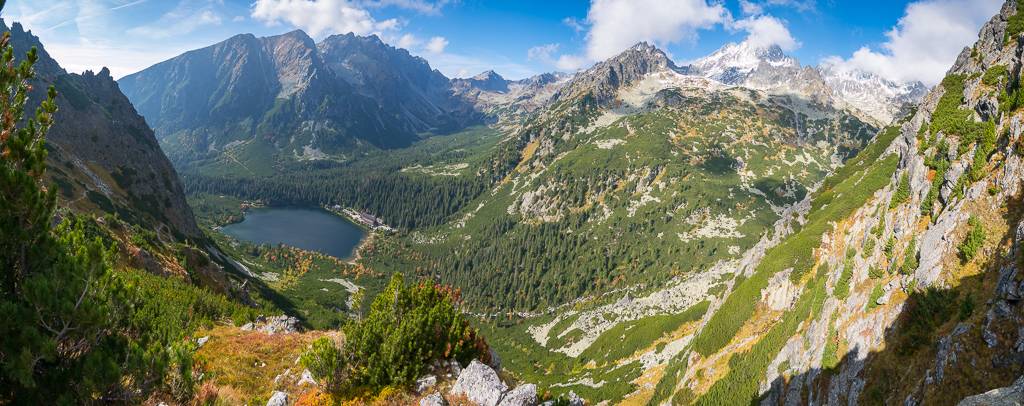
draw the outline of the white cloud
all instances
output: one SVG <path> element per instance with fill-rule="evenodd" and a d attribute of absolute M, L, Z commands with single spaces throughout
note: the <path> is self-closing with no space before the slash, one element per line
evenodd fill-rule
<path fill-rule="evenodd" d="M 579 56 L 575 55 L 561 55 L 556 62 L 556 66 L 559 70 L 568 71 L 574 71 L 582 68 L 588 64 L 589 60 L 584 57 Z"/>
<path fill-rule="evenodd" d="M 577 69 L 587 64 L 614 56 L 640 41 L 646 41 L 661 45 L 695 40 L 699 29 L 708 29 L 730 20 L 730 13 L 720 2 L 704 0 L 592 0 L 586 22 L 589 26 L 584 54 L 580 55 L 561 55 L 556 63 L 559 69 L 572 70 Z M 574 20 L 567 19 L 562 22 L 575 28 L 581 29 L 585 27 Z"/>
<path fill-rule="evenodd" d="M 442 8 L 452 2 L 448 0 L 429 1 L 425 0 L 366 0 L 362 3 L 367 7 L 371 7 L 375 8 L 391 6 L 411 10 L 428 15 L 440 15 Z"/>
<path fill-rule="evenodd" d="M 563 24 L 571 28 L 577 33 L 587 30 L 584 24 L 574 17 L 565 17 L 562 21 Z"/>
<path fill-rule="evenodd" d="M 615 55 L 638 42 L 643 41 L 665 44 L 696 39 L 696 30 L 710 28 L 727 20 L 729 12 L 720 4 L 710 4 L 705 0 L 593 0 L 587 19 L 591 26 L 587 39 L 586 56 L 592 60 L 602 60 Z"/>
<path fill-rule="evenodd" d="M 449 41 L 443 37 L 435 36 L 430 39 L 427 43 L 424 48 L 428 52 L 434 54 L 440 54 L 444 52 L 446 47 L 449 43 Z"/>
<path fill-rule="evenodd" d="M 154 22 L 146 25 L 132 28 L 126 31 L 130 35 L 137 35 L 152 39 L 165 39 L 193 32 L 197 29 L 206 26 L 214 26 L 222 24 L 222 17 L 216 12 L 208 8 L 200 10 L 194 10 L 180 7 L 165 14 L 160 18 Z"/>
<path fill-rule="evenodd" d="M 759 15 L 736 21 L 733 25 L 734 28 L 746 31 L 748 35 L 745 41 L 756 47 L 765 47 L 773 45 L 777 45 L 785 51 L 791 51 L 799 48 L 800 43 L 794 39 L 790 32 L 783 22 L 777 18 L 769 15 Z"/>
<path fill-rule="evenodd" d="M 896 26 L 886 33 L 887 40 L 877 50 L 865 45 L 845 59 L 835 56 L 826 58 L 823 62 L 845 69 L 856 68 L 871 72 L 897 82 L 920 81 L 930 86 L 938 83 L 964 47 L 969 46 L 976 40 L 980 26 L 999 10 L 1002 0 L 923 0 L 909 4 Z"/>
<path fill-rule="evenodd" d="M 419 46 L 423 41 L 411 34 L 403 34 L 395 43 L 397 47 L 409 50 Z"/>
<path fill-rule="evenodd" d="M 396 19 L 390 19 L 379 21 L 373 18 L 367 10 L 348 0 L 257 0 L 252 7 L 251 16 L 256 19 L 272 25 L 284 22 L 302 29 L 315 38 L 326 35 L 351 32 L 360 35 L 380 33 L 397 29 L 401 23 Z"/>
<path fill-rule="evenodd" d="M 561 44 L 554 43 L 531 47 L 527 50 L 527 59 L 531 61 L 538 61 L 547 63 L 551 63 L 553 60 L 553 55 L 558 52 Z"/>
<path fill-rule="evenodd" d="M 763 7 L 759 4 L 746 0 L 740 0 L 739 5 L 740 3 L 742 13 L 745 15 L 756 15 L 764 13 Z"/>
<path fill-rule="evenodd" d="M 790 7 L 802 12 L 812 11 L 816 10 L 816 0 L 767 0 L 766 4 L 773 6 L 779 6 Z"/>

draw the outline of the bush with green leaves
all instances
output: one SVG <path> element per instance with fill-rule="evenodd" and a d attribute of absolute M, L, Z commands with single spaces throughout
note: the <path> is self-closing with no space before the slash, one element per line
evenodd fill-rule
<path fill-rule="evenodd" d="M 908 172 L 905 171 L 901 177 L 890 204 L 890 209 L 894 208 L 908 201 L 911 193 L 909 177 Z"/>
<path fill-rule="evenodd" d="M 958 247 L 959 254 L 963 263 L 970 262 L 976 256 L 978 251 L 984 243 L 985 239 L 985 229 L 980 219 L 972 215 L 968 221 L 970 229 L 964 240 Z"/>
<path fill-rule="evenodd" d="M 454 359 L 464 364 L 475 358 L 489 361 L 489 352 L 486 344 L 458 310 L 459 296 L 457 291 L 425 281 L 413 284 L 406 284 L 401 274 L 396 274 L 381 293 L 375 297 L 367 314 L 361 319 L 345 326 L 345 343 L 341 349 L 334 348 L 332 343 L 320 339 L 300 359 L 315 376 L 337 393 L 359 388 L 374 390 L 391 385 L 407 385 L 422 375 L 432 360 Z"/>
<path fill-rule="evenodd" d="M 900 273 L 907 275 L 912 274 L 918 267 L 919 263 L 917 249 L 917 241 L 912 238 L 904 254 L 904 260 L 900 268 Z"/>

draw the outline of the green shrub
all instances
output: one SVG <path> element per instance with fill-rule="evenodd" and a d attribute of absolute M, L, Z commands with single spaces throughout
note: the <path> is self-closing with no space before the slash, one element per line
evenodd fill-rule
<path fill-rule="evenodd" d="M 1000 79 L 1004 78 L 1008 76 L 1008 71 L 1005 65 L 996 65 L 989 68 L 984 74 L 982 78 L 982 83 L 989 86 L 994 86 L 998 84 Z"/>
<path fill-rule="evenodd" d="M 890 203 L 890 209 L 894 208 L 908 201 L 911 193 L 909 181 L 909 176 L 907 172 L 904 172 L 899 181 L 898 185 Z"/>
<path fill-rule="evenodd" d="M 839 364 L 840 359 L 839 358 L 838 353 L 840 341 L 838 331 L 834 325 L 830 325 L 829 334 L 826 341 L 822 356 L 822 367 L 825 369 L 835 369 Z"/>
<path fill-rule="evenodd" d="M 884 290 L 881 284 L 876 284 L 873 288 L 869 296 L 867 304 L 867 308 L 869 311 L 873 309 L 878 306 L 877 302 L 884 294 Z"/>
<path fill-rule="evenodd" d="M 882 269 L 876 266 L 872 265 L 869 269 L 869 277 L 872 279 L 879 279 L 885 276 L 886 272 Z"/>
<path fill-rule="evenodd" d="M 375 297 L 365 317 L 344 327 L 346 339 L 344 348 L 336 352 L 330 349 L 332 343 L 318 342 L 300 358 L 320 370 L 316 373 L 337 392 L 358 387 L 374 390 L 391 385 L 405 385 L 420 377 L 432 360 L 455 359 L 464 364 L 475 358 L 489 361 L 487 346 L 457 309 L 458 295 L 455 291 L 426 282 L 407 285 L 401 274 L 395 274 L 385 289 Z M 335 356 L 334 361 L 325 358 Z M 334 367 L 334 374 L 328 369 Z"/>
<path fill-rule="evenodd" d="M 970 229 L 963 242 L 959 244 L 958 249 L 962 262 L 965 263 L 970 262 L 975 256 L 984 243 L 985 239 L 985 229 L 979 218 L 972 215 L 969 219 L 968 222 Z"/>
<path fill-rule="evenodd" d="M 904 260 L 900 268 L 900 272 L 905 275 L 911 274 L 918 268 L 917 241 L 912 238 L 904 254 Z"/>
<path fill-rule="evenodd" d="M 884 252 L 887 259 L 892 260 L 893 256 L 895 252 L 896 241 L 895 236 L 891 236 L 887 241 L 884 248 Z"/>
<path fill-rule="evenodd" d="M 961 300 L 958 317 L 959 321 L 966 321 L 973 313 L 975 305 L 973 297 L 969 292 L 962 302 Z"/>
<path fill-rule="evenodd" d="M 853 274 L 853 264 L 851 259 L 847 259 L 844 263 L 843 270 L 834 288 L 834 295 L 840 300 L 845 300 L 849 295 L 851 286 L 850 284 Z"/>
<path fill-rule="evenodd" d="M 346 372 L 341 365 L 342 359 L 339 349 L 335 344 L 333 340 L 328 337 L 321 337 L 313 342 L 310 348 L 300 356 L 300 364 L 305 368 L 309 370 L 311 375 L 321 383 L 327 392 L 331 392 L 339 390 L 339 386 L 344 380 L 342 373 Z"/>
<path fill-rule="evenodd" d="M 896 348 L 897 353 L 901 355 L 911 355 L 918 349 L 933 342 L 933 335 L 936 330 L 953 316 L 954 311 L 957 307 L 957 294 L 949 290 L 941 290 L 930 287 L 919 293 L 913 293 L 906 306 L 903 317 L 903 325 L 897 330 L 899 337 L 899 344 Z"/>
<path fill-rule="evenodd" d="M 863 251 L 862 253 L 865 258 L 870 257 L 874 252 L 877 240 L 872 236 L 868 236 L 870 237 L 866 238 L 863 247 Z"/>

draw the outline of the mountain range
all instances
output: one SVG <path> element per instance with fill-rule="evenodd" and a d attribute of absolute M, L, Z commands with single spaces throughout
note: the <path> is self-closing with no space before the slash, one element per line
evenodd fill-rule
<path fill-rule="evenodd" d="M 113 266 L 181 279 L 251 312 L 265 313 L 236 328 L 223 313 L 175 339 L 200 361 L 182 371 L 204 385 L 200 392 L 178 390 L 185 378 L 147 387 L 147 401 L 302 404 L 374 398 L 389 404 L 688 404 L 1015 404 L 1024 392 L 1023 206 L 1024 149 L 1024 5 L 1009 0 L 957 59 L 939 86 L 897 82 L 831 62 L 807 67 L 778 47 L 735 42 L 691 63 L 676 63 L 660 48 L 644 41 L 574 74 L 548 73 L 513 81 L 491 70 L 468 78 L 447 78 L 423 59 L 371 36 L 335 35 L 316 41 L 301 31 L 261 38 L 246 34 L 172 58 L 115 82 L 107 71 L 68 74 L 18 23 L 10 28 L 15 53 L 40 48 L 31 104 L 37 104 L 50 84 L 58 90 L 56 123 L 48 135 L 47 184 L 57 189 L 62 216 L 88 218 L 92 235 L 114 248 Z M 231 236 L 222 230 L 263 205 L 320 208 L 367 222 L 356 255 L 345 260 L 283 244 L 260 244 Z M 169 304 L 151 317 L 186 317 L 216 306 Z M 435 341 L 441 330 L 459 331 L 444 346 Z M 373 368 L 376 375 L 368 381 L 346 381 Z M 481 362 L 458 358 L 468 347 Z"/>
<path fill-rule="evenodd" d="M 551 73 L 512 82 L 490 70 L 468 79 L 450 79 L 430 67 L 426 60 L 384 43 L 377 36 L 333 35 L 317 43 L 300 30 L 281 35 L 263 38 L 243 34 L 203 49 L 189 52 L 120 79 L 119 86 L 151 124 L 173 162 L 184 164 L 216 159 L 239 164 L 246 173 L 268 174 L 267 162 L 279 164 L 293 161 L 346 160 L 370 150 L 404 147 L 433 134 L 444 134 L 493 121 L 516 126 L 529 115 L 574 89 L 560 90 L 574 74 Z M 823 67 L 802 67 L 777 46 L 756 47 L 744 42 L 730 45 L 681 68 L 658 49 L 645 43 L 636 45 L 655 57 L 633 61 L 614 58 L 597 64 L 615 72 L 611 82 L 629 84 L 636 72 L 646 72 L 655 66 L 636 66 L 648 62 L 686 75 L 706 77 L 717 83 L 797 96 L 848 110 L 877 126 L 887 124 L 904 107 L 922 97 L 925 87 L 919 83 L 897 84 L 865 72 Z M 595 89 L 599 104 L 610 102 L 606 89 Z"/>

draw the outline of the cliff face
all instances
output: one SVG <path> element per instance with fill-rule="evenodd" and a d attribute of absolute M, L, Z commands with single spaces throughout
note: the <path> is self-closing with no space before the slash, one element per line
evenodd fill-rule
<path fill-rule="evenodd" d="M 61 204 L 78 210 L 117 214 L 123 219 L 170 236 L 174 239 L 202 238 L 186 200 L 177 174 L 161 150 L 153 133 L 105 69 L 98 73 L 68 74 L 47 53 L 37 38 L 16 23 L 10 29 L 16 55 L 22 55 L 32 47 L 38 48 L 40 59 L 36 66 L 37 76 L 29 105 L 37 105 L 51 84 L 58 90 L 56 121 L 47 138 L 49 155 L 47 175 L 58 188 Z M 0 30 L 7 31 L 6 25 L 0 22 Z"/>

